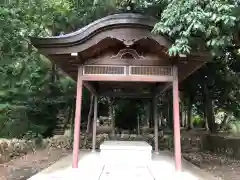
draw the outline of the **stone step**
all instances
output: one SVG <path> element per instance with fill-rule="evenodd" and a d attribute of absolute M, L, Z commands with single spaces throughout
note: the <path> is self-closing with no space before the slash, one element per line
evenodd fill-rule
<path fill-rule="evenodd" d="M 100 154 L 102 158 L 106 161 L 106 164 L 136 164 L 140 165 L 145 164 L 150 161 L 151 161 L 152 155 L 152 147 L 147 143 L 143 141 L 105 141 L 101 144 L 100 149 Z"/>

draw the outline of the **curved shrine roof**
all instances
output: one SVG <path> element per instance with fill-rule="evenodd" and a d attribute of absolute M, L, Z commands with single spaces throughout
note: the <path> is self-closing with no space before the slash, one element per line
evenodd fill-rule
<path fill-rule="evenodd" d="M 84 27 L 74 32 L 58 36 L 43 38 L 32 37 L 31 40 L 33 45 L 38 47 L 41 46 L 47 45 L 68 44 L 82 43 L 86 40 L 91 36 L 102 30 L 103 30 L 109 27 L 114 28 L 114 27 L 125 26 L 135 26 L 144 27 L 152 29 L 155 24 L 157 21 L 156 19 L 150 16 L 145 16 L 140 14 L 130 13 L 124 13 L 122 14 L 118 14 L 110 15 L 95 21 Z"/>

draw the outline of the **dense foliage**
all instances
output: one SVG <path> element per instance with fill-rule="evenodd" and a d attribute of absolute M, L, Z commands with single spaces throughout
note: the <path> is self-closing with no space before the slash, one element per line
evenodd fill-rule
<path fill-rule="evenodd" d="M 239 72 L 240 68 L 239 51 L 240 8 L 238 0 L 171 0 L 73 0 L 5 0 L 0 6 L 0 125 L 0 136 L 21 137 L 31 134 L 48 136 L 52 134 L 58 119 L 64 119 L 64 122 L 69 122 L 73 117 L 72 113 L 74 106 L 75 83 L 36 51 L 29 42 L 29 36 L 51 36 L 71 32 L 103 16 L 118 12 L 137 12 L 151 15 L 157 17 L 159 21 L 153 30 L 154 33 L 163 33 L 170 37 L 174 43 L 169 50 L 169 55 L 175 55 L 179 53 L 189 53 L 202 48 L 212 52 L 213 61 L 209 63 L 189 78 L 183 83 L 184 95 L 181 100 L 186 110 L 207 118 L 210 125 L 214 123 L 214 114 L 221 110 L 229 114 L 233 114 L 236 119 L 240 117 L 240 91 Z M 84 109 L 83 116 L 87 117 L 89 107 L 90 95 L 84 90 Z M 144 108 L 137 108 L 137 112 L 142 112 Z"/>

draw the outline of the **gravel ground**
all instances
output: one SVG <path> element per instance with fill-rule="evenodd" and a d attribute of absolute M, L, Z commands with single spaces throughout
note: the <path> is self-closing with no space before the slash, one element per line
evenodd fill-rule
<path fill-rule="evenodd" d="M 240 180 L 240 161 L 238 160 L 230 159 L 223 155 L 216 154 L 208 152 L 195 152 L 193 153 L 184 153 L 184 156 L 186 159 L 202 169 L 206 170 L 206 171 L 210 172 L 217 177 L 219 177 L 219 179 L 226 180 Z"/>
<path fill-rule="evenodd" d="M 57 149 L 51 149 L 53 150 L 47 149 L 49 150 L 45 149 L 43 150 L 38 150 L 34 153 L 30 153 L 26 155 L 3 164 L 0 164 L 0 180 L 25 180 L 42 170 L 48 167 L 61 158 L 73 152 L 69 151 Z"/>

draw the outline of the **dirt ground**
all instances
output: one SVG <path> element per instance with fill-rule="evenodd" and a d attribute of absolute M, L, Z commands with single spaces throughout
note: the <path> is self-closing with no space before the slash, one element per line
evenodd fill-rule
<path fill-rule="evenodd" d="M 219 155 L 208 152 L 195 152 L 193 153 L 184 153 L 184 157 L 191 162 L 202 169 L 203 169 L 206 171 L 210 172 L 215 176 L 220 178 L 218 179 L 227 180 L 240 180 L 240 161 L 238 160 L 230 159 L 223 155 Z"/>
<path fill-rule="evenodd" d="M 11 161 L 4 164 L 0 164 L 0 180 L 25 180 L 43 169 L 47 168 L 48 167 L 61 158 L 65 156 L 70 154 L 72 151 L 61 150 L 59 149 L 55 149 L 49 150 L 46 149 L 42 150 L 38 150 L 34 153 L 30 153 L 22 157 L 11 160 Z"/>

